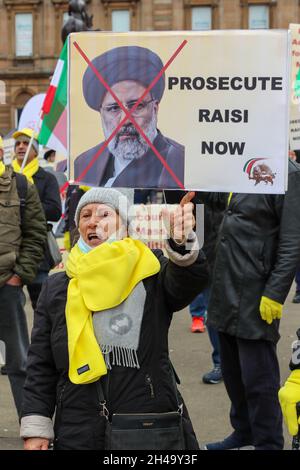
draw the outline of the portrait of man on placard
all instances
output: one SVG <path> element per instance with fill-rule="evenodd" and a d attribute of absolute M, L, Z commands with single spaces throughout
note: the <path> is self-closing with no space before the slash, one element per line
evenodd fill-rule
<path fill-rule="evenodd" d="M 100 153 L 103 142 L 85 151 L 75 159 L 74 176 L 85 184 L 95 186 L 178 189 L 178 181 L 184 184 L 184 146 L 164 135 L 157 127 L 158 123 L 159 105 L 165 89 L 165 73 L 161 74 L 149 92 L 145 94 L 146 90 L 159 74 L 163 67 L 163 63 L 159 56 L 148 48 L 136 46 L 124 46 L 111 49 L 93 59 L 92 64 L 104 80 L 105 84 L 100 81 L 94 69 L 89 65 L 84 73 L 82 82 L 83 94 L 86 104 L 100 114 L 101 125 L 106 140 L 110 140 L 106 148 Z M 100 151 L 99 156 L 81 179 L 80 175 Z M 131 113 L 133 121 L 127 117 L 120 103 Z M 110 137 L 123 119 L 122 125 L 111 139 Z M 146 136 L 147 141 L 143 136 L 134 123 L 140 127 Z"/>

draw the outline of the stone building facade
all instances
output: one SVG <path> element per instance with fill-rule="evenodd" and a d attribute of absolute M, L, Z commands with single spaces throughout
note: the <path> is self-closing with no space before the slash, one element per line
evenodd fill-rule
<path fill-rule="evenodd" d="M 0 29 L 1 33 L 0 50 L 0 133 L 5 134 L 17 126 L 18 118 L 23 107 L 30 97 L 46 90 L 62 45 L 60 37 L 60 32 L 68 11 L 68 1 L 62 0 L 0 0 Z M 105 30 L 145 30 L 231 29 L 260 28 L 287 28 L 290 23 L 300 23 L 300 0 L 86 0 L 88 13 L 93 15 L 93 27 Z"/>

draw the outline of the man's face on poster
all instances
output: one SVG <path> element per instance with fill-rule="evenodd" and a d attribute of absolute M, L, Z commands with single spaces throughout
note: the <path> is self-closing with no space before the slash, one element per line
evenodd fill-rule
<path fill-rule="evenodd" d="M 109 143 L 108 148 L 113 155 L 120 160 L 132 160 L 141 158 L 148 149 L 148 145 L 130 120 L 127 119 L 114 137 Z M 132 117 L 143 130 L 151 142 L 155 139 L 157 132 L 157 122 L 158 102 L 148 93 L 132 113 Z M 107 92 L 103 100 L 100 111 L 105 138 L 108 139 L 116 127 L 125 116 L 124 112 L 109 92 Z M 112 90 L 125 107 L 130 111 L 145 91 L 145 87 L 139 83 L 131 80 L 125 80 L 117 83 L 111 87 Z"/>

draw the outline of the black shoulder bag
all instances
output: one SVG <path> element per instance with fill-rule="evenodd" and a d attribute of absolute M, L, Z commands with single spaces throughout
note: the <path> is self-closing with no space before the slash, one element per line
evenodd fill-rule
<path fill-rule="evenodd" d="M 49 264 L 50 269 L 52 269 L 58 265 L 62 260 L 62 256 L 57 242 L 53 232 L 52 229 L 52 225 L 49 223 L 47 223 L 47 248 L 46 246 L 47 252 L 47 260 Z"/>
<path fill-rule="evenodd" d="M 54 235 L 52 231 L 52 225 L 49 223 L 47 223 L 47 244 L 45 248 L 47 260 L 49 265 L 49 268 L 52 269 L 56 266 L 62 261 L 62 256 L 58 244 Z M 20 202 L 20 216 L 21 226 L 23 225 L 25 216 L 26 199 L 27 195 L 27 190 L 28 186 L 26 177 L 18 173 L 15 173 L 16 179 L 16 183 L 18 195 Z"/>
<path fill-rule="evenodd" d="M 113 414 L 110 421 L 105 398 L 100 380 L 96 382 L 98 396 L 101 408 L 101 415 L 106 417 L 105 446 L 106 450 L 185 450 L 185 443 L 182 420 L 183 404 L 178 403 L 177 387 L 173 376 L 173 379 L 178 407 L 178 411 L 159 413 L 137 413 Z"/>

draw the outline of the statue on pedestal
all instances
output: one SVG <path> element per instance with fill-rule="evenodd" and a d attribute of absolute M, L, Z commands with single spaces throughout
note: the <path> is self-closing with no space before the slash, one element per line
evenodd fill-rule
<path fill-rule="evenodd" d="M 88 31 L 92 29 L 93 24 L 92 23 L 93 15 L 88 16 L 86 4 L 85 0 L 69 0 L 69 7 L 68 14 L 69 12 L 69 17 L 67 21 L 64 25 L 61 32 L 61 36 L 63 43 L 64 43 L 68 35 L 72 32 Z"/>

